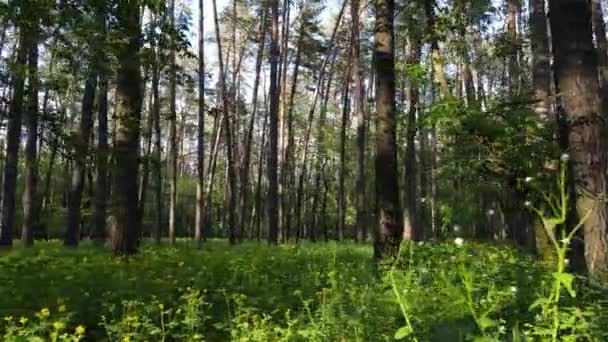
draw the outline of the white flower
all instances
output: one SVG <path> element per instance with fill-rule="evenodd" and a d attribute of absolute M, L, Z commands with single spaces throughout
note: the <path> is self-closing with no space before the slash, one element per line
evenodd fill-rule
<path fill-rule="evenodd" d="M 569 265 L 570 263 L 569 259 L 565 259 L 564 261 L 565 265 Z"/>
<path fill-rule="evenodd" d="M 424 197 L 423 196 L 420 200 L 421 203 L 426 203 L 426 198 Z"/>
<path fill-rule="evenodd" d="M 460 230 L 460 226 L 458 225 L 454 225 L 453 229 L 455 232 L 459 232 Z"/>
<path fill-rule="evenodd" d="M 461 238 L 459 237 L 455 239 L 454 242 L 457 246 L 462 246 L 464 242 L 465 241 Z"/>
<path fill-rule="evenodd" d="M 565 153 L 564 153 L 560 156 L 560 160 L 564 162 L 567 162 L 568 161 L 570 157 L 569 154 Z"/>
<path fill-rule="evenodd" d="M 533 181 L 535 179 L 532 177 L 526 177 L 525 179 L 525 183 L 529 183 Z"/>
<path fill-rule="evenodd" d="M 528 200 L 524 202 L 524 206 L 526 207 L 530 207 L 531 206 L 531 202 Z"/>
<path fill-rule="evenodd" d="M 488 216 L 493 216 L 495 214 L 495 210 L 493 209 L 489 209 L 487 212 Z"/>
<path fill-rule="evenodd" d="M 510 290 L 512 293 L 516 293 L 518 289 L 516 288 L 518 287 L 512 286 L 511 285 Z"/>
<path fill-rule="evenodd" d="M 423 246 L 424 245 L 424 241 L 419 241 L 418 244 L 418 246 Z"/>
<path fill-rule="evenodd" d="M 562 242 L 562 243 L 567 245 L 568 243 L 569 245 L 570 241 L 568 238 L 565 238 L 559 241 Z"/>

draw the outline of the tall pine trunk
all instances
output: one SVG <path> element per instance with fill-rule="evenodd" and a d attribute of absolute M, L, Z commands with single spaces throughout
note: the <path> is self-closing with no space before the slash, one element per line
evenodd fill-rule
<path fill-rule="evenodd" d="M 22 235 L 22 242 L 24 246 L 31 246 L 33 243 L 33 232 L 34 226 L 37 222 L 38 203 L 37 188 L 38 175 L 37 148 L 38 126 L 38 92 L 39 88 L 38 71 L 38 28 L 34 28 L 28 52 L 28 101 L 26 115 L 27 138 L 25 149 L 25 184 L 23 196 L 23 212 Z"/>
<path fill-rule="evenodd" d="M 377 223 L 374 247 L 374 256 L 378 258 L 396 256 L 401 240 L 403 228 L 402 223 L 402 215 L 399 197 L 397 162 L 396 127 L 395 82 L 394 55 L 394 0 L 376 0 L 375 48 L 376 96 L 377 125 L 376 130 L 376 156 L 375 160 L 376 178 Z"/>
<path fill-rule="evenodd" d="M 365 93 L 362 74 L 360 44 L 361 39 L 360 34 L 360 24 L 359 15 L 360 5 L 359 0 L 351 0 L 351 5 L 352 35 L 351 39 L 352 55 L 352 69 L 354 80 L 354 115 L 356 119 L 356 156 L 357 160 L 356 175 L 356 213 L 355 238 L 363 242 L 367 237 L 367 222 L 365 178 L 366 178 L 365 160 L 366 132 L 366 117 L 364 97 Z"/>
<path fill-rule="evenodd" d="M 199 0 L 199 52 L 198 56 L 199 60 L 198 68 L 199 66 L 198 103 L 198 129 L 197 160 L 197 182 L 195 232 L 195 239 L 198 243 L 202 242 L 204 229 L 204 201 L 205 197 L 204 190 L 204 159 L 205 147 L 204 143 L 205 117 L 205 74 L 204 51 L 204 9 L 203 0 Z"/>
<path fill-rule="evenodd" d="M 577 196 L 576 207 L 579 218 L 588 217 L 584 223 L 585 260 L 589 273 L 596 277 L 608 271 L 608 243 L 606 215 L 606 205 L 603 200 L 606 190 L 606 140 L 604 119 L 601 114 L 597 66 L 597 57 L 593 44 L 590 4 L 584 0 L 550 0 L 550 18 L 554 52 L 554 69 L 557 89 L 560 96 L 563 115 L 567 118 L 569 151 L 573 182 Z"/>
<path fill-rule="evenodd" d="M 269 91 L 270 95 L 269 128 L 269 132 L 270 140 L 267 171 L 268 175 L 268 204 L 267 208 L 268 212 L 268 240 L 270 244 L 278 244 L 278 238 L 279 203 L 278 178 L 279 128 L 279 83 L 277 71 L 279 60 L 279 45 L 278 0 L 270 0 L 271 16 L 271 35 L 270 58 L 270 80 Z"/>
<path fill-rule="evenodd" d="M 8 246 L 12 245 L 15 216 L 15 207 L 16 185 L 18 172 L 19 150 L 20 140 L 25 77 L 21 72 L 16 72 L 12 78 L 13 92 L 9 108 L 9 115 L 7 127 L 7 137 L 6 158 L 2 199 L 2 220 L 0 230 L 0 246 Z M 23 26 L 20 29 L 16 63 L 17 65 L 16 70 L 25 70 L 27 61 L 27 56 L 30 34 Z"/>
<path fill-rule="evenodd" d="M 177 140 L 177 124 L 176 101 L 176 54 L 175 47 L 171 46 L 169 54 L 169 100 L 170 104 L 169 123 L 169 143 L 168 166 L 169 188 L 170 186 L 169 201 L 169 237 L 171 245 L 175 243 L 176 235 L 176 217 L 177 195 L 177 159 L 179 154 Z M 170 0 L 168 9 L 170 18 L 170 28 L 175 29 L 175 0 Z M 175 39 L 172 37 L 172 43 L 175 44 Z"/>

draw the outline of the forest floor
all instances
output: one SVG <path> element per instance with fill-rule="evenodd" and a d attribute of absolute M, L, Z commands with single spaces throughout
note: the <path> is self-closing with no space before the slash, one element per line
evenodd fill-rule
<path fill-rule="evenodd" d="M 493 246 L 469 242 L 461 244 L 453 242 L 404 245 L 400 265 L 386 265 L 382 272 L 372 263 L 372 246 L 349 243 L 309 243 L 271 247 L 265 243 L 249 242 L 230 247 L 226 241 L 215 240 L 206 242 L 201 249 L 194 248 L 189 241 L 180 241 L 176 247 L 145 245 L 137 256 L 116 260 L 107 252 L 87 243 L 76 249 L 64 249 L 59 242 L 38 243 L 31 249 L 15 248 L 0 257 L 0 331 L 3 341 L 23 341 L 15 336 L 43 336 L 42 340 L 89 341 L 383 341 L 405 338 L 420 341 L 523 341 L 551 335 L 554 322 L 547 295 L 551 290 L 551 270 L 509 246 Z M 564 289 L 559 304 L 559 336 L 573 336 L 582 340 L 606 340 L 608 310 L 605 305 L 606 294 L 576 280 L 577 298 L 572 298 Z"/>

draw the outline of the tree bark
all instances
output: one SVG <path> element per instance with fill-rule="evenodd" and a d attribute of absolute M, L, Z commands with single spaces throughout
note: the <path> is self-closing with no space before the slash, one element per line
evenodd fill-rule
<path fill-rule="evenodd" d="M 116 98 L 117 106 L 115 115 L 116 127 L 116 140 L 113 150 L 115 163 L 113 173 L 113 209 L 114 221 L 112 229 L 112 250 L 115 255 L 131 254 L 136 251 L 140 229 L 138 219 L 138 156 L 142 94 L 139 53 L 140 46 L 139 1 L 130 1 L 128 2 L 119 2 L 117 9 L 117 32 L 120 43 L 116 51 L 119 63 L 117 73 L 117 94 Z"/>
<path fill-rule="evenodd" d="M 550 18 L 554 52 L 554 69 L 557 87 L 561 100 L 561 110 L 567 120 L 568 128 L 569 155 L 572 167 L 572 177 L 577 196 L 576 207 L 579 218 L 590 215 L 584 223 L 584 251 L 587 269 L 593 277 L 598 277 L 608 271 L 608 237 L 606 231 L 606 205 L 603 199 L 606 191 L 606 162 L 605 151 L 606 127 L 601 112 L 597 67 L 597 57 L 593 44 L 590 6 L 586 0 L 550 0 Z"/>
<path fill-rule="evenodd" d="M 404 232 L 403 239 L 408 240 L 418 241 L 423 239 L 423 230 L 418 219 L 417 200 L 418 202 L 417 189 L 417 175 L 416 160 L 415 139 L 417 130 L 416 117 L 418 110 L 419 95 L 418 84 L 410 80 L 408 90 L 409 110 L 407 118 L 406 144 L 405 157 L 405 174 L 404 181 L 405 195 Z M 413 32 L 408 38 L 407 65 L 415 65 L 419 63 L 420 47 L 420 43 Z"/>
<path fill-rule="evenodd" d="M 278 170 L 279 136 L 279 82 L 277 72 L 279 59 L 278 4 L 278 0 L 270 0 L 271 16 L 271 35 L 270 58 L 270 84 L 269 86 L 270 100 L 269 123 L 270 121 L 269 132 L 270 141 L 268 160 L 268 204 L 267 208 L 268 212 L 268 242 L 275 245 L 278 243 L 279 197 Z"/>
<path fill-rule="evenodd" d="M 591 0 L 591 4 L 593 27 L 595 38 L 598 62 L 599 80 L 601 107 L 604 118 L 608 118 L 608 43 L 606 37 L 606 31 L 601 0 Z"/>
<path fill-rule="evenodd" d="M 253 138 L 254 126 L 258 110 L 258 95 L 260 75 L 263 59 L 266 34 L 267 29 L 266 25 L 268 9 L 264 7 L 263 11 L 262 20 L 260 24 L 260 31 L 259 42 L 256 60 L 255 75 L 252 97 L 252 111 L 245 137 L 244 145 L 245 147 L 243 165 L 241 178 L 242 182 L 242 189 L 241 206 L 242 210 L 240 226 L 244 229 L 249 223 L 249 217 L 247 214 L 250 208 L 249 197 L 250 190 L 249 187 L 249 173 L 251 161 L 251 149 Z"/>
<path fill-rule="evenodd" d="M 39 38 L 38 29 L 37 27 L 32 30 L 32 37 L 30 43 L 28 54 L 28 101 L 26 115 L 27 138 L 25 149 L 25 184 L 23 196 L 23 212 L 22 235 L 22 242 L 24 246 L 29 246 L 33 245 L 33 232 L 34 226 L 37 222 L 38 203 L 37 190 L 38 173 L 37 152 L 38 122 L 38 107 L 39 103 L 38 98 L 39 83 L 38 76 L 38 40 Z"/>
<path fill-rule="evenodd" d="M 352 63 L 354 82 L 354 102 L 355 106 L 354 115 L 356 119 L 356 143 L 357 147 L 356 154 L 357 161 L 356 174 L 356 215 L 355 238 L 360 241 L 365 241 L 367 234 L 367 220 L 365 178 L 366 178 L 365 165 L 366 127 L 366 115 L 364 99 L 365 97 L 365 91 L 363 83 L 363 71 L 361 65 L 360 38 L 360 22 L 359 15 L 360 5 L 359 0 L 351 0 L 351 5 L 352 35 L 351 39 L 352 55 Z"/>
<path fill-rule="evenodd" d="M 204 161 L 205 145 L 204 140 L 205 132 L 205 79 L 204 46 L 204 5 L 203 0 L 199 0 L 199 51 L 198 55 L 199 61 L 198 68 L 199 66 L 198 103 L 198 134 L 197 157 L 197 182 L 195 232 L 195 239 L 199 244 L 203 241 L 204 223 L 204 201 L 205 197 L 204 188 Z"/>
<path fill-rule="evenodd" d="M 6 157 L 2 201 L 2 219 L 0 231 L 0 246 L 12 246 L 15 215 L 15 207 L 16 185 L 18 171 L 19 149 L 21 133 L 22 109 L 23 103 L 25 76 L 20 72 L 16 72 L 12 78 L 13 92 L 9 108 L 9 115 L 7 127 L 7 138 Z M 27 61 L 27 55 L 29 40 L 28 31 L 22 27 L 20 30 L 16 62 L 17 66 L 16 70 L 25 70 Z"/>
<path fill-rule="evenodd" d="M 402 217 L 399 195 L 397 164 L 396 125 L 394 50 L 394 0 L 376 0 L 375 50 L 376 94 L 377 125 L 376 130 L 376 156 L 375 160 L 376 178 L 377 223 L 374 247 L 374 254 L 375 258 L 390 257 L 397 255 L 403 232 Z"/>
<path fill-rule="evenodd" d="M 544 0 L 529 0 L 529 15 L 530 37 L 532 56 L 532 84 L 536 103 L 534 109 L 541 119 L 548 119 L 551 103 L 550 99 L 551 89 L 551 59 L 547 26 L 547 19 Z"/>
<path fill-rule="evenodd" d="M 177 194 L 177 159 L 178 155 L 177 136 L 176 90 L 176 57 L 175 46 L 170 47 L 169 75 L 169 100 L 170 104 L 169 123 L 169 143 L 168 166 L 168 172 L 170 192 L 169 197 L 169 238 L 171 244 L 175 244 L 176 236 L 176 216 Z M 168 9 L 170 18 L 170 27 L 175 29 L 175 0 L 170 0 Z M 175 39 L 172 37 L 172 45 L 175 45 Z"/>
<path fill-rule="evenodd" d="M 63 242 L 67 246 L 77 246 L 80 239 L 81 209 L 82 197 L 84 188 L 87 157 L 92 126 L 93 122 L 92 118 L 96 87 L 97 87 L 97 76 L 94 70 L 95 61 L 91 61 L 89 67 L 89 74 L 85 83 L 85 88 L 82 101 L 81 116 L 78 132 L 74 133 L 73 167 L 68 200 L 67 231 Z"/>
<path fill-rule="evenodd" d="M 224 66 L 222 56 L 222 48 L 219 22 L 217 12 L 217 5 L 215 0 L 213 0 L 213 6 L 216 37 L 218 48 L 219 72 L 220 74 L 219 79 L 220 97 L 223 109 L 223 126 L 226 139 L 226 147 L 228 166 L 227 165 L 229 189 L 228 192 L 229 197 L 228 202 L 228 215 L 229 239 L 232 244 L 236 243 L 237 236 L 236 217 L 237 183 L 236 163 L 234 159 L 232 139 L 232 125 L 229 110 L 230 110 L 229 103 L 226 92 Z"/>

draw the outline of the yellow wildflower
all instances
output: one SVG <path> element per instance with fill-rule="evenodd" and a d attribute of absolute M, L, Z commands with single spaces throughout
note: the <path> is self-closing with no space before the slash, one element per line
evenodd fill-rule
<path fill-rule="evenodd" d="M 47 317 L 50 316 L 50 310 L 48 308 L 44 308 L 40 311 L 40 315 L 43 317 Z"/>
<path fill-rule="evenodd" d="M 82 325 L 80 325 L 76 327 L 75 332 L 78 335 L 84 335 L 84 334 L 86 330 L 84 326 Z"/>
<path fill-rule="evenodd" d="M 60 321 L 57 321 L 52 324 L 52 325 L 55 330 L 61 330 L 65 329 L 66 325 L 65 323 Z"/>
<path fill-rule="evenodd" d="M 63 304 L 59 306 L 58 311 L 58 312 L 62 313 L 67 311 L 67 306 Z"/>

